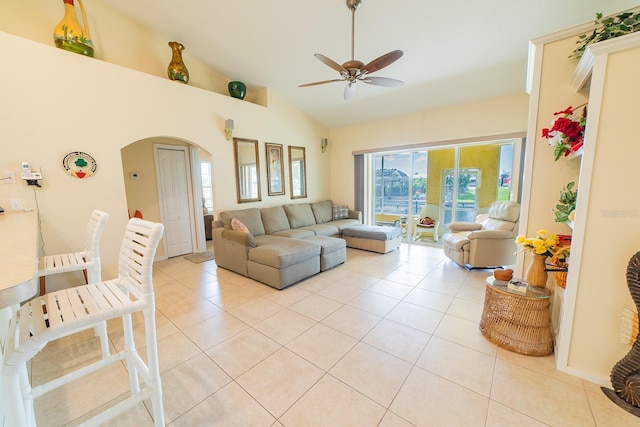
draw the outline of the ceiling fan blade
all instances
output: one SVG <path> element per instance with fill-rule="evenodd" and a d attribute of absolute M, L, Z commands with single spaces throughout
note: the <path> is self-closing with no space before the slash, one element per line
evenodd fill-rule
<path fill-rule="evenodd" d="M 315 57 L 319 60 L 333 69 L 341 73 L 348 73 L 346 69 L 339 64 L 327 57 L 321 54 L 314 54 Z"/>
<path fill-rule="evenodd" d="M 369 74 L 379 70 L 391 64 L 403 56 L 402 50 L 395 50 L 390 52 L 375 59 L 369 63 L 364 66 L 361 71 L 362 74 L 369 73 Z"/>
<path fill-rule="evenodd" d="M 355 92 L 356 86 L 356 82 L 354 81 L 350 81 L 345 88 L 344 93 L 344 99 L 347 100 L 351 98 Z"/>
<path fill-rule="evenodd" d="M 298 87 L 306 87 L 324 84 L 334 82 L 344 81 L 344 79 L 334 79 L 330 80 L 320 81 L 316 82 L 299 85 Z"/>
<path fill-rule="evenodd" d="M 400 87 L 404 85 L 404 82 L 399 80 L 383 77 L 368 77 L 368 76 L 360 81 L 373 85 L 385 87 Z"/>

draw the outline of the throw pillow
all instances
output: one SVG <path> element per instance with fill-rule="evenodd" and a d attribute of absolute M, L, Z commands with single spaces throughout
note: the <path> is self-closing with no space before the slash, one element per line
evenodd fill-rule
<path fill-rule="evenodd" d="M 333 220 L 343 219 L 348 218 L 348 206 L 346 205 L 333 205 Z"/>
<path fill-rule="evenodd" d="M 249 233 L 249 229 L 246 226 L 246 225 L 236 218 L 232 218 L 231 223 L 231 228 L 234 230 L 240 231 L 242 232 Z"/>
<path fill-rule="evenodd" d="M 435 221 L 429 217 L 425 217 L 420 219 L 418 225 L 421 226 L 430 228 L 434 228 L 435 226 Z"/>

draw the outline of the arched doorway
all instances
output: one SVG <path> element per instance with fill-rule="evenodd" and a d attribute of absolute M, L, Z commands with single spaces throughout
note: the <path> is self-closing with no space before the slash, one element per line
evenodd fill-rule
<path fill-rule="evenodd" d="M 202 201 L 202 177 L 200 171 L 200 158 L 211 160 L 211 154 L 191 142 L 176 138 L 166 137 L 150 137 L 132 143 L 122 149 L 121 153 L 126 196 L 129 215 L 133 216 L 137 211 L 146 219 L 163 223 L 165 227 L 165 235 L 156 255 L 159 260 L 190 253 L 206 251 L 206 242 Z"/>

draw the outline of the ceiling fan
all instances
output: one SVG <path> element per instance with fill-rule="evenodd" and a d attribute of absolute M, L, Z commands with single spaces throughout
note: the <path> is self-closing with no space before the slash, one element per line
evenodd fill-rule
<path fill-rule="evenodd" d="M 346 0 L 346 4 L 352 15 L 351 52 L 351 59 L 341 65 L 321 54 L 314 54 L 315 57 L 328 66 L 340 73 L 340 78 L 299 85 L 299 87 L 305 87 L 324 84 L 334 82 L 346 81 L 347 85 L 344 92 L 344 100 L 350 99 L 353 95 L 358 81 L 378 86 L 389 87 L 400 87 L 405 83 L 395 79 L 383 77 L 371 77 L 370 74 L 383 68 L 391 64 L 400 58 L 404 53 L 400 50 L 394 50 L 373 60 L 366 65 L 362 62 L 354 59 L 354 42 L 355 12 L 362 0 Z"/>

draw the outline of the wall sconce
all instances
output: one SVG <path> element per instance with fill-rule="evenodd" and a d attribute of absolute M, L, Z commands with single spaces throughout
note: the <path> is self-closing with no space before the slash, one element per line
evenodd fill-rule
<path fill-rule="evenodd" d="M 321 141 L 321 152 L 324 153 L 328 145 L 328 141 L 327 138 L 322 138 Z"/>
<path fill-rule="evenodd" d="M 224 128 L 226 140 L 230 140 L 232 136 L 234 128 L 234 123 L 233 119 L 226 119 L 225 122 L 225 130 Z"/>

